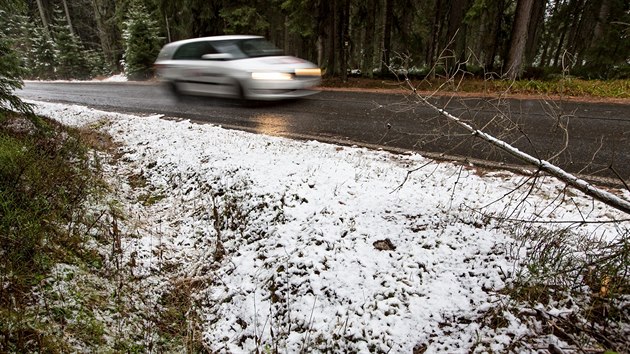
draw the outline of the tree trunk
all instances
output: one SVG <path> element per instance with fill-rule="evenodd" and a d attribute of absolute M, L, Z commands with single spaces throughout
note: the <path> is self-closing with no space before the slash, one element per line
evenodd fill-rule
<path fill-rule="evenodd" d="M 546 5 L 546 0 L 534 0 L 532 15 L 530 21 L 525 54 L 525 65 L 530 66 L 532 65 L 539 51 L 538 51 L 541 35 L 544 31 L 544 16 Z"/>
<path fill-rule="evenodd" d="M 576 54 L 577 51 L 580 44 L 576 42 L 582 25 L 583 16 L 582 13 L 584 6 L 584 0 L 573 0 L 570 2 L 571 12 L 571 25 L 568 39 L 567 43 L 568 51 L 572 54 Z"/>
<path fill-rule="evenodd" d="M 468 0 L 452 0 L 451 7 L 449 15 L 446 41 L 444 47 L 450 51 L 450 52 L 446 61 L 448 72 L 453 72 L 458 68 L 458 64 L 462 62 L 465 54 L 465 47 L 466 29 L 463 23 L 464 16 L 468 7 Z"/>
<path fill-rule="evenodd" d="M 169 17 L 165 15 L 164 17 L 165 21 L 165 25 L 167 34 L 167 41 L 168 43 L 172 42 L 171 32 L 170 30 L 170 26 L 168 18 Z"/>
<path fill-rule="evenodd" d="M 330 13 L 331 19 L 329 33 L 329 39 L 330 43 L 329 48 L 329 66 L 331 70 L 331 73 L 335 76 L 339 75 L 340 60 L 339 55 L 340 57 L 339 29 L 339 21 L 340 15 L 338 11 L 339 2 L 344 0 L 331 0 L 331 4 L 332 10 Z"/>
<path fill-rule="evenodd" d="M 574 47 L 575 57 L 575 64 L 579 66 L 583 65 L 586 61 L 584 59 L 591 50 L 591 44 L 595 35 L 595 29 L 597 26 L 603 1 L 588 1 L 583 4 L 581 11 L 580 25 L 579 26 L 576 35 L 576 39 L 579 43 Z"/>
<path fill-rule="evenodd" d="M 284 20 L 283 33 L 283 49 L 285 54 L 289 54 L 290 52 L 289 33 L 288 16 L 285 16 Z"/>
<path fill-rule="evenodd" d="M 114 2 L 111 0 L 92 0 L 98 32 L 102 50 L 107 64 L 113 72 L 120 70 L 120 61 L 122 53 L 120 45 L 120 36 L 114 17 L 116 12 Z"/>
<path fill-rule="evenodd" d="M 593 32 L 593 36 L 589 47 L 591 50 L 599 46 L 602 39 L 604 35 L 604 30 L 608 20 L 610 9 L 610 0 L 602 0 L 601 6 L 598 15 L 596 24 Z M 601 54 L 597 53 L 595 57 L 598 59 L 600 59 Z"/>
<path fill-rule="evenodd" d="M 366 0 L 365 2 L 366 10 L 363 30 L 364 32 L 364 38 L 362 46 L 363 52 L 361 69 L 364 75 L 371 77 L 373 76 L 374 62 L 374 44 L 376 21 L 375 22 L 376 7 L 375 0 Z"/>
<path fill-rule="evenodd" d="M 560 58 L 564 44 L 564 40 L 566 33 L 566 26 L 563 26 L 563 27 L 560 38 L 559 37 L 557 48 L 555 52 L 554 58 L 554 62 L 553 66 L 558 67 L 560 66 Z"/>
<path fill-rule="evenodd" d="M 71 34 L 74 35 L 75 35 L 75 33 L 72 23 L 68 6 L 66 0 L 62 0 L 63 5 L 65 14 L 69 28 Z"/>
<path fill-rule="evenodd" d="M 340 68 L 342 81 L 346 83 L 347 79 L 349 46 L 350 37 L 349 39 L 349 28 L 350 6 L 350 0 L 341 0 L 341 15 L 339 20 L 340 24 L 339 34 L 340 52 Z"/>
<path fill-rule="evenodd" d="M 491 25 L 489 17 L 488 9 L 484 8 L 480 16 L 476 35 L 473 35 L 473 42 L 472 49 L 475 55 L 479 60 L 479 64 L 482 65 L 485 61 L 485 57 L 486 53 L 485 50 L 487 46 L 488 38 L 490 37 Z"/>
<path fill-rule="evenodd" d="M 324 39 L 322 35 L 318 35 L 317 42 L 316 41 L 317 53 L 317 63 L 318 67 L 322 68 L 324 65 Z"/>
<path fill-rule="evenodd" d="M 327 1 L 319 1 L 317 5 L 317 19 L 316 23 L 317 29 L 317 54 L 318 66 L 326 71 L 326 75 L 331 74 L 328 61 L 329 61 L 328 57 L 330 52 L 328 49 L 329 43 L 329 33 L 328 33 L 330 17 L 330 10 L 328 6 L 329 2 Z"/>
<path fill-rule="evenodd" d="M 391 57 L 391 37 L 393 14 L 393 4 L 394 0 L 385 0 L 384 24 L 383 31 L 382 57 L 381 66 L 381 75 L 385 75 L 389 70 L 390 61 Z"/>
<path fill-rule="evenodd" d="M 323 55 L 322 58 L 323 67 L 325 68 L 327 75 L 335 75 L 336 59 L 336 54 L 335 49 L 336 45 L 335 26 L 335 5 L 333 1 L 322 0 L 319 4 L 319 14 L 318 18 L 319 36 L 321 39 L 321 46 Z"/>
<path fill-rule="evenodd" d="M 549 37 L 548 39 L 544 41 L 544 45 L 542 51 L 540 63 L 540 67 L 547 67 L 548 65 L 548 55 L 549 47 L 551 39 Z"/>
<path fill-rule="evenodd" d="M 44 7 L 43 8 L 42 0 L 36 0 L 38 8 L 42 22 L 44 30 L 47 33 L 49 33 L 49 24 Z"/>
<path fill-rule="evenodd" d="M 434 68 L 436 61 L 437 49 L 441 32 L 441 26 L 442 19 L 441 12 L 442 0 L 436 0 L 434 4 L 434 11 L 433 18 L 431 24 L 431 38 L 429 44 L 427 45 L 426 62 L 430 68 Z"/>
<path fill-rule="evenodd" d="M 563 52 L 567 50 L 572 44 L 567 41 L 565 46 L 565 39 L 569 30 L 569 28 L 573 28 L 575 26 L 574 22 L 576 19 L 574 18 L 576 5 L 579 0 L 569 0 L 567 7 L 564 9 L 564 13 L 560 12 L 559 15 L 564 15 L 565 20 L 562 27 L 561 33 L 558 44 L 555 54 L 554 59 L 554 66 L 558 67 L 562 65 L 562 66 L 566 66 L 563 56 Z M 569 36 L 571 35 L 569 32 Z"/>
<path fill-rule="evenodd" d="M 551 58 L 553 49 L 549 49 L 553 46 L 552 45 L 555 37 L 551 30 L 551 26 L 547 26 L 546 30 L 544 32 L 544 37 L 543 39 L 544 43 L 541 56 L 540 65 L 542 67 L 546 67 L 551 65 Z M 556 1 L 551 16 L 549 17 L 550 21 L 556 18 L 560 7 L 562 5 L 562 1 Z"/>
<path fill-rule="evenodd" d="M 610 7 L 610 0 L 602 0 L 595 27 L 592 38 L 591 45 L 596 44 L 603 36 L 604 31 L 604 27 L 607 21 L 609 15 Z"/>
<path fill-rule="evenodd" d="M 530 18 L 533 4 L 533 0 L 518 0 L 515 16 L 515 20 L 512 28 L 512 32 L 510 44 L 510 48 L 506 62 L 505 68 L 507 77 L 513 80 L 520 76 L 522 73 L 522 66 L 529 27 Z"/>
<path fill-rule="evenodd" d="M 503 22 L 505 7 L 505 0 L 497 0 L 496 2 L 497 6 L 493 30 L 493 40 L 489 55 L 487 56 L 485 64 L 485 70 L 490 72 L 494 70 L 494 62 L 500 47 L 501 39 L 501 27 Z"/>

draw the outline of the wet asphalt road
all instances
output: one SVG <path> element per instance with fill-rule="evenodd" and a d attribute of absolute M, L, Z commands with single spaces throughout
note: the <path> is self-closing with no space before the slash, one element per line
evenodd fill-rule
<path fill-rule="evenodd" d="M 159 84 L 103 83 L 56 83 L 26 82 L 23 90 L 18 91 L 19 96 L 26 99 L 78 104 L 111 111 L 147 114 L 162 114 L 167 117 L 180 118 L 258 133 L 302 139 L 311 139 L 349 145 L 357 145 L 396 151 L 415 151 L 431 156 L 466 157 L 508 164 L 518 164 L 516 160 L 478 140 L 431 109 L 402 94 L 391 94 L 338 91 L 324 91 L 300 100 L 276 103 L 244 103 L 237 101 L 195 97 L 177 101 Z M 591 103 L 532 100 L 508 100 L 444 97 L 430 101 L 473 125 L 484 129 L 523 150 L 538 157 L 549 159 L 570 172 L 617 179 L 621 177 L 630 182 L 630 104 Z"/>

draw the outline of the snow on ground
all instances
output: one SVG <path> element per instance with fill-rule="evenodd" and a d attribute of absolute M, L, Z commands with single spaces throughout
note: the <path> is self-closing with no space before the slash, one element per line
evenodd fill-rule
<path fill-rule="evenodd" d="M 506 325 L 495 330 L 480 326 L 476 320 L 503 299 L 499 293 L 518 270 L 519 247 L 509 227 L 481 215 L 480 211 L 524 219 L 537 215 L 558 220 L 580 220 L 584 216 L 597 221 L 621 216 L 617 212 L 574 194 L 566 196 L 573 203 L 560 204 L 557 196 L 562 186 L 549 180 L 524 203 L 518 204 L 529 190 L 508 193 L 526 177 L 505 173 L 479 173 L 476 169 L 442 162 L 433 162 L 418 155 L 398 155 L 365 149 L 251 134 L 209 125 L 96 111 L 77 106 L 37 102 L 37 112 L 72 126 L 84 126 L 107 131 L 120 145 L 120 158 L 108 167 L 111 180 L 118 178 L 123 194 L 120 201 L 136 223 L 127 227 L 132 236 L 125 240 L 126 255 L 138 265 L 134 273 L 143 277 L 147 291 L 185 280 L 203 284 L 195 294 L 205 342 L 212 351 L 237 353 L 277 348 L 281 351 L 383 352 L 408 353 L 415 347 L 434 352 L 500 351 L 530 330 L 516 318 L 505 315 Z M 411 175 L 399 189 L 409 170 L 426 165 Z M 604 235 L 606 226 L 585 224 L 582 228 L 596 227 Z M 147 184 L 130 183 L 141 177 Z"/>
<path fill-rule="evenodd" d="M 67 80 L 23 80 L 26 82 L 66 82 L 79 83 L 102 82 L 127 82 L 129 81 L 127 77 L 124 73 L 119 73 L 121 74 L 117 74 L 105 77 L 98 77 L 88 80 L 73 80 L 75 79 Z"/>
<path fill-rule="evenodd" d="M 108 82 L 127 82 L 128 80 L 127 76 L 126 75 L 121 73 L 122 74 L 113 75 L 99 81 Z"/>

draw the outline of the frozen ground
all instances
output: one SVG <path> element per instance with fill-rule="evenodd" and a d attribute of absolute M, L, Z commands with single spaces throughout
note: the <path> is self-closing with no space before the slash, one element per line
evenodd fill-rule
<path fill-rule="evenodd" d="M 104 130 L 119 144 L 117 157 L 106 168 L 106 176 L 111 182 L 122 209 L 128 214 L 124 227 L 124 256 L 145 291 L 157 293 L 183 282 L 195 284 L 193 295 L 205 345 L 213 351 L 236 353 L 277 349 L 281 352 L 413 352 L 501 352 L 515 349 L 512 343 L 532 333 L 532 327 L 506 313 L 500 326 L 485 326 L 480 320 L 507 298 L 500 291 L 513 280 L 527 246 L 514 239 L 514 226 L 508 222 L 499 222 L 499 217 L 564 221 L 621 218 L 620 213 L 574 193 L 564 193 L 565 199 L 557 198 L 564 187 L 550 179 L 532 191 L 525 189 L 510 193 L 527 178 L 505 172 L 488 172 L 444 162 L 434 162 L 414 154 L 404 155 L 258 135 L 188 122 L 102 112 L 77 106 L 37 103 L 37 112 L 69 125 Z M 554 336 L 539 339 L 540 348 L 567 345 Z M 615 235 L 605 225 L 583 224 L 581 231 L 597 228 L 600 235 Z M 538 347 L 520 347 L 518 351 L 536 352 Z"/>

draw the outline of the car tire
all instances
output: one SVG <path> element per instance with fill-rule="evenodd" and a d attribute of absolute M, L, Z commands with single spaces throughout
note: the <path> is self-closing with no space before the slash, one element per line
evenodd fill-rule
<path fill-rule="evenodd" d="M 247 99 L 244 88 L 242 84 L 238 79 L 234 79 L 233 85 L 234 89 L 235 98 L 238 100 L 243 100 L 243 101 L 247 100 Z"/>
<path fill-rule="evenodd" d="M 176 81 L 172 81 L 168 83 L 168 88 L 172 95 L 178 100 L 179 100 L 183 99 L 184 95 L 181 91 L 178 86 L 178 84 Z"/>

